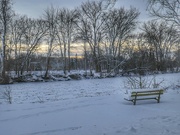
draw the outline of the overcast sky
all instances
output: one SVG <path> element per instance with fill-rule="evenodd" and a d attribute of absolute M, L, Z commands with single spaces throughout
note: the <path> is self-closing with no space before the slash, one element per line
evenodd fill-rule
<path fill-rule="evenodd" d="M 64 7 L 72 9 L 81 5 L 81 3 L 87 1 L 85 0 L 13 0 L 13 7 L 16 13 L 24 15 L 26 15 L 29 17 L 35 18 L 39 18 L 43 13 L 46 8 L 52 4 L 55 7 Z M 141 21 L 145 21 L 149 19 L 148 14 L 146 10 L 147 2 L 147 0 L 118 0 L 118 1 L 115 6 L 118 7 L 123 7 L 128 8 L 131 6 L 135 7 L 141 12 L 140 19 Z"/>

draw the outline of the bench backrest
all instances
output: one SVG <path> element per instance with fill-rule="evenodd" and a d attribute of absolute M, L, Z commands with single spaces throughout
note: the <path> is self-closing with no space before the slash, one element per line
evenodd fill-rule
<path fill-rule="evenodd" d="M 149 96 L 156 95 L 160 95 L 164 93 L 164 90 L 162 89 L 158 90 L 154 90 L 142 91 L 134 91 L 131 93 L 131 97 L 140 96 Z"/>

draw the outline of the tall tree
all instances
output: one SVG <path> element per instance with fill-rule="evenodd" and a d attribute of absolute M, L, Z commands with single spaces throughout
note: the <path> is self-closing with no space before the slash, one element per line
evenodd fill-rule
<path fill-rule="evenodd" d="M 48 73 L 50 66 L 50 58 L 52 54 L 54 46 L 53 48 L 53 46 L 55 42 L 55 39 L 57 34 L 57 30 L 58 10 L 56 9 L 51 5 L 51 7 L 48 7 L 45 11 L 43 18 L 44 19 L 46 23 L 46 27 L 48 28 L 47 33 L 47 37 L 48 49 L 46 61 L 46 69 L 44 77 L 46 78 L 48 77 Z"/>
<path fill-rule="evenodd" d="M 7 43 L 6 45 L 7 41 L 6 43 L 7 39 L 7 35 L 9 27 L 9 25 L 11 21 L 13 15 L 12 6 L 11 0 L 0 0 L 0 24 L 2 28 L 1 30 L 2 42 L 2 48 L 1 52 L 2 50 L 1 57 L 1 74 L 3 82 L 1 83 L 8 83 L 8 80 L 6 80 L 6 51 Z"/>
<path fill-rule="evenodd" d="M 109 42 L 112 49 L 112 54 L 115 58 L 118 55 L 120 55 L 120 51 L 121 41 L 127 38 L 130 33 L 136 28 L 137 23 L 137 19 L 139 15 L 138 9 L 132 8 L 130 10 L 126 10 L 123 8 L 119 8 L 121 9 L 114 9 L 110 11 L 107 13 L 105 13 L 104 17 L 106 18 L 105 21 L 105 27 L 107 35 L 107 37 L 105 37 L 109 39 Z M 118 44 L 119 42 L 119 45 L 115 45 Z"/>
<path fill-rule="evenodd" d="M 88 34 L 90 34 L 85 37 L 87 38 L 86 40 L 88 43 L 90 47 L 93 57 L 93 61 L 95 66 L 95 70 L 98 72 L 102 70 L 101 69 L 99 62 L 99 57 L 101 52 L 100 47 L 100 43 L 102 39 L 103 31 L 103 25 L 105 22 L 104 17 L 103 19 L 104 12 L 108 10 L 114 3 L 113 4 L 109 1 L 87 1 L 89 2 L 82 3 L 80 11 L 81 18 L 85 21 L 83 22 L 88 22 L 89 31 Z M 83 32 L 81 32 L 84 34 L 87 34 Z"/>
<path fill-rule="evenodd" d="M 64 50 L 64 58 L 63 56 L 64 62 L 64 72 L 66 75 L 66 56 L 68 55 L 68 72 L 70 72 L 71 68 L 71 63 L 70 59 L 71 53 L 71 46 L 72 40 L 75 34 L 75 25 L 77 21 L 77 14 L 76 10 L 71 10 L 67 9 L 63 8 L 65 9 L 59 10 L 58 17 L 58 39 L 62 38 L 61 39 L 61 43 L 63 43 L 64 47 L 63 46 Z M 66 54 L 67 52 L 67 55 Z"/>
<path fill-rule="evenodd" d="M 30 61 L 30 57 L 36 50 L 42 42 L 42 40 L 45 35 L 47 31 L 46 22 L 42 20 L 38 19 L 35 19 L 25 18 L 24 22 L 24 26 L 23 30 L 24 29 L 21 41 L 22 43 L 22 40 L 24 44 L 26 49 L 26 53 L 22 56 L 24 56 L 22 61 L 21 63 L 20 72 L 21 70 L 21 75 L 22 75 L 25 69 L 26 66 L 26 70 L 27 72 L 29 67 Z"/>
<path fill-rule="evenodd" d="M 14 49 L 14 60 L 15 72 L 19 77 L 19 72 L 17 72 L 21 69 L 20 68 L 19 66 L 22 64 L 20 64 L 20 60 L 17 59 L 19 59 L 21 47 L 22 39 L 25 29 L 24 25 L 25 21 L 24 21 L 26 17 L 24 16 L 15 15 L 17 16 L 13 18 L 10 25 L 10 32 L 11 38 L 10 36 L 10 41 Z"/>
<path fill-rule="evenodd" d="M 81 15 L 81 11 L 80 10 L 76 10 L 79 11 L 78 14 L 78 21 L 76 23 L 76 27 L 77 33 L 75 37 L 75 40 L 78 41 L 83 42 L 84 60 L 84 64 L 85 74 L 87 74 L 88 60 L 88 59 L 92 59 L 89 54 L 89 57 L 88 55 L 88 51 L 90 54 L 89 46 L 88 48 L 88 43 L 90 44 L 89 40 L 91 36 L 91 27 L 87 19 L 86 19 Z M 90 73 L 92 73 L 92 72 L 91 68 L 90 69 Z M 88 63 L 91 64 L 91 62 Z M 92 67 L 90 66 L 88 67 Z"/>
<path fill-rule="evenodd" d="M 166 67 L 166 63 L 167 65 L 166 60 L 170 57 L 170 53 L 175 45 L 176 45 L 179 40 L 179 36 L 177 30 L 174 29 L 173 26 L 169 26 L 164 22 L 158 23 L 160 22 L 154 21 L 150 21 L 146 23 L 145 22 L 142 29 L 144 32 L 145 38 L 147 42 L 151 45 L 151 47 L 154 51 L 156 60 L 156 64 L 157 70 L 164 71 L 162 70 L 166 70 L 167 66 Z"/>
<path fill-rule="evenodd" d="M 106 42 L 110 44 L 106 47 L 108 47 L 108 50 L 106 49 L 108 52 L 106 52 L 106 56 L 108 56 L 109 61 L 112 61 L 113 61 L 112 66 L 117 66 L 118 62 L 118 59 L 120 59 L 121 47 L 126 38 L 128 38 L 129 34 L 136 28 L 137 20 L 139 13 L 137 9 L 133 8 L 126 10 L 123 8 L 119 8 L 121 9 L 114 9 L 104 14 L 105 23 L 104 26 L 105 32 L 106 34 L 105 39 L 109 41 Z M 109 62 L 107 63 L 111 64 Z"/>

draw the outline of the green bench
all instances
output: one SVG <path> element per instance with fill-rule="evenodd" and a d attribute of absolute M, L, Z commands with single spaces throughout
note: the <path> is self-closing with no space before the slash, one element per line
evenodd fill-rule
<path fill-rule="evenodd" d="M 130 97 L 129 99 L 125 98 L 124 99 L 128 101 L 132 101 L 134 105 L 136 105 L 136 101 L 139 100 L 146 100 L 153 99 L 157 100 L 157 103 L 161 102 L 160 101 L 160 97 L 164 92 L 164 90 L 162 89 L 155 89 L 151 90 L 141 90 L 133 91 L 130 93 Z"/>

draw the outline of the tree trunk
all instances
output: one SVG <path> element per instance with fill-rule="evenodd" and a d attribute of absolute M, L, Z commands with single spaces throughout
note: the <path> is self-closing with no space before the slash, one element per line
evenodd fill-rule
<path fill-rule="evenodd" d="M 5 83 L 6 71 L 6 41 L 5 43 L 6 39 L 6 35 L 5 37 L 6 29 L 6 28 L 4 25 L 4 30 L 2 34 L 2 70 L 1 75 L 2 73 L 3 82 L 1 83 Z"/>

